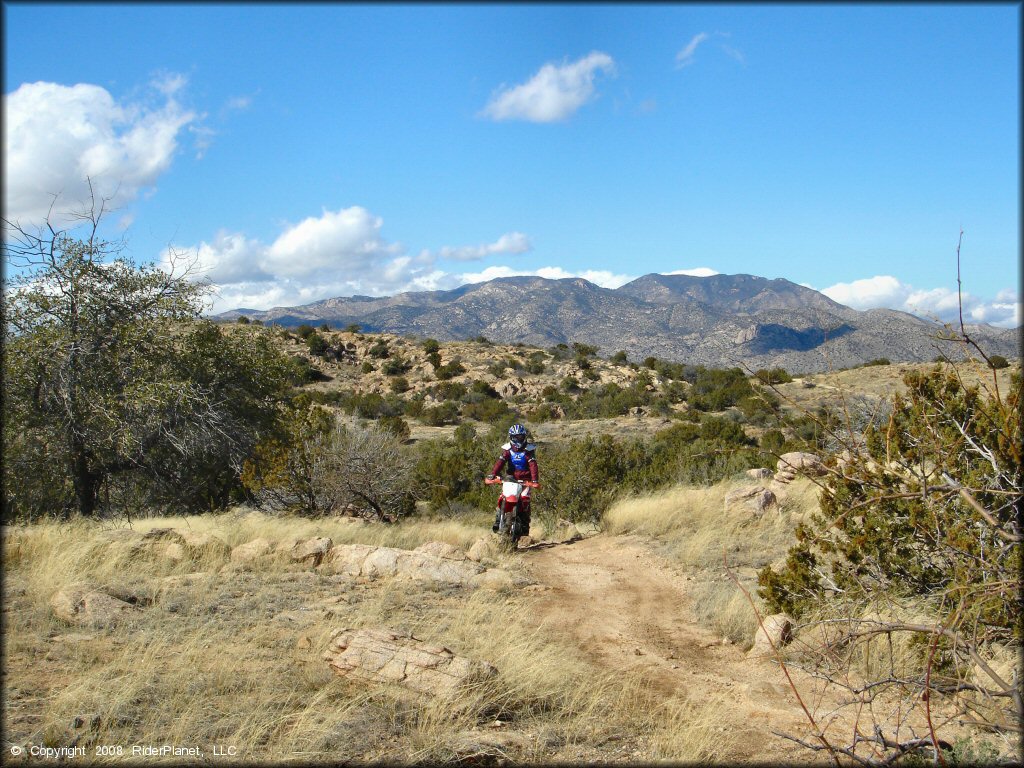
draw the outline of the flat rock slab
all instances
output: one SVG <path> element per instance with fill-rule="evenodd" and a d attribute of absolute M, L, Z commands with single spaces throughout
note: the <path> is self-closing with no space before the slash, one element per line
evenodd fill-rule
<path fill-rule="evenodd" d="M 334 546 L 324 559 L 324 565 L 349 575 L 369 577 L 404 576 L 418 581 L 454 585 L 468 584 L 472 578 L 484 570 L 483 566 L 467 560 L 456 560 L 419 551 L 387 547 L 353 544 Z"/>
<path fill-rule="evenodd" d="M 258 538 L 244 544 L 237 546 L 231 551 L 230 558 L 233 563 L 239 564 L 252 562 L 266 555 L 271 554 L 273 550 L 273 546 L 271 542 L 264 538 Z"/>
<path fill-rule="evenodd" d="M 777 463 L 777 468 L 780 473 L 800 473 L 813 476 L 826 474 L 827 472 L 819 456 L 806 452 L 792 452 L 781 455 Z"/>
<path fill-rule="evenodd" d="M 431 541 L 416 548 L 414 551 L 450 560 L 463 561 L 467 559 L 466 553 L 450 544 L 445 542 Z"/>
<path fill-rule="evenodd" d="M 80 583 L 74 584 L 57 591 L 50 599 L 50 606 L 55 616 L 73 625 L 100 626 L 108 626 L 139 614 L 141 610 L 133 605 L 110 595 L 90 585 Z"/>
<path fill-rule="evenodd" d="M 491 664 L 458 656 L 447 648 L 428 644 L 410 635 L 387 629 L 340 629 L 332 633 L 328 649 L 323 658 L 338 676 L 369 682 L 397 684 L 415 692 L 435 696 L 452 696 L 461 686 L 485 680 L 497 674 L 497 669 Z"/>

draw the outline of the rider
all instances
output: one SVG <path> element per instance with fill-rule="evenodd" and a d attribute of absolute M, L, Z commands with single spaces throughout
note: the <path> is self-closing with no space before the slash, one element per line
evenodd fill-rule
<path fill-rule="evenodd" d="M 528 441 L 527 429 L 522 424 L 514 424 L 508 431 L 509 441 L 501 446 L 502 450 L 492 469 L 491 478 L 500 477 L 503 468 L 507 465 L 509 471 L 517 481 L 527 481 L 538 482 L 539 472 L 535 454 L 536 446 Z M 524 487 L 521 494 L 520 518 L 522 522 L 524 535 L 529 534 L 530 522 L 530 487 Z M 500 514 L 500 506 L 491 530 L 497 533 Z"/>

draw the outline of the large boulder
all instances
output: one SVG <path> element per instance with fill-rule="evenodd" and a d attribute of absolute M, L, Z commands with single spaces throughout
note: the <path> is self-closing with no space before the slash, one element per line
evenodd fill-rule
<path fill-rule="evenodd" d="M 55 616 L 73 625 L 109 626 L 139 614 L 141 609 L 130 603 L 112 596 L 88 584 L 76 583 L 58 590 L 50 599 L 50 606 Z"/>
<path fill-rule="evenodd" d="M 267 555 L 271 554 L 273 550 L 273 544 L 268 540 L 262 537 L 237 546 L 232 549 L 230 556 L 231 562 L 239 565 L 252 563 Z"/>
<path fill-rule="evenodd" d="M 418 581 L 452 585 L 464 585 L 474 576 L 483 570 L 483 566 L 467 560 L 457 560 L 438 556 L 421 551 L 353 544 L 349 545 L 340 545 L 331 549 L 323 564 L 333 569 L 352 575 L 374 578 L 378 577 L 401 576 L 414 579 Z"/>
<path fill-rule="evenodd" d="M 791 617 L 784 613 L 780 613 L 764 617 L 756 632 L 752 649 L 748 652 L 748 656 L 756 658 L 762 658 L 774 656 L 776 650 L 788 644 L 793 639 L 793 622 Z"/>
<path fill-rule="evenodd" d="M 772 491 L 761 486 L 745 486 L 726 493 L 725 506 L 726 511 L 741 506 L 758 516 L 762 515 L 771 507 L 777 504 L 776 496 Z"/>
<path fill-rule="evenodd" d="M 745 473 L 748 477 L 757 480 L 771 479 L 773 477 L 773 473 L 770 469 L 761 467 L 763 468 L 748 469 Z"/>
<path fill-rule="evenodd" d="M 414 551 L 430 555 L 441 558 L 460 561 L 468 559 L 466 553 L 450 544 L 445 542 L 431 541 L 416 548 Z"/>
<path fill-rule="evenodd" d="M 316 537 L 296 543 L 289 551 L 290 557 L 293 562 L 298 562 L 307 563 L 314 566 L 319 566 L 328 552 L 332 549 L 333 543 L 330 538 L 322 537 Z"/>
<path fill-rule="evenodd" d="M 488 559 L 493 559 L 497 553 L 497 549 L 493 540 L 489 538 L 480 538 L 471 546 L 467 553 L 467 558 L 474 562 L 481 562 Z"/>
<path fill-rule="evenodd" d="M 826 474 L 827 471 L 818 455 L 805 452 L 791 452 L 782 455 L 777 462 L 778 471 L 816 476 Z"/>
<path fill-rule="evenodd" d="M 456 693 L 460 687 L 495 676 L 498 672 L 492 665 L 456 655 L 447 648 L 428 644 L 412 636 L 387 629 L 341 629 L 333 632 L 324 659 L 335 673 L 346 678 L 375 683 L 394 683 L 413 691 L 433 697 L 449 697 Z"/>

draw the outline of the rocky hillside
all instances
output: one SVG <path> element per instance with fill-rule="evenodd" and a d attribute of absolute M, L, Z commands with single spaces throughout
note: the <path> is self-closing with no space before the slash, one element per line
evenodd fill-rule
<path fill-rule="evenodd" d="M 896 362 L 931 361 L 941 353 L 960 358 L 956 345 L 940 340 L 942 326 L 899 311 L 879 309 L 862 312 L 840 305 L 818 292 L 782 279 L 770 280 L 752 275 L 718 275 L 706 278 L 649 274 L 617 289 L 602 288 L 581 278 L 553 280 L 536 277 L 503 278 L 446 291 L 416 292 L 378 298 L 361 296 L 334 298 L 299 307 L 276 308 L 265 311 L 238 309 L 218 315 L 216 319 L 230 321 L 242 316 L 286 326 L 327 323 L 338 329 L 356 323 L 367 331 L 455 340 L 484 336 L 496 342 L 547 347 L 559 343 L 581 342 L 599 347 L 603 356 L 623 349 L 636 361 L 652 355 L 666 360 L 716 367 L 782 368 L 799 373 L 850 367 L 883 357 Z M 1018 357 L 1019 331 L 972 325 L 968 331 L 990 354 Z"/>

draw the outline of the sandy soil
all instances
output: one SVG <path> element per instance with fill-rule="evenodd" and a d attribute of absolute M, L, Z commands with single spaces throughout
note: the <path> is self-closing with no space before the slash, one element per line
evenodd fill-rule
<path fill-rule="evenodd" d="M 716 636 L 699 624 L 689 609 L 686 578 L 678 567 L 658 556 L 638 537 L 601 535 L 564 544 L 539 544 L 522 551 L 523 561 L 532 578 L 552 588 L 538 596 L 538 621 L 549 623 L 576 638 L 581 651 L 611 668 L 643 670 L 666 696 L 679 695 L 697 703 L 724 696 L 733 703 L 724 727 L 740 736 L 738 750 L 725 761 L 820 762 L 823 758 L 771 732 L 779 731 L 807 739 L 810 731 L 807 718 L 778 663 L 748 658 L 742 649 Z M 809 697 L 812 685 L 791 669 L 800 696 Z"/>

